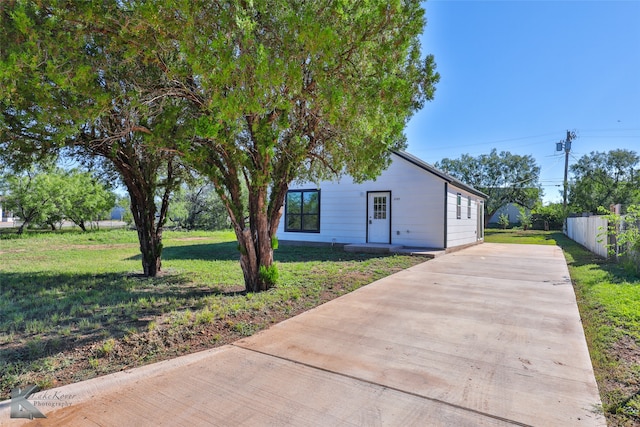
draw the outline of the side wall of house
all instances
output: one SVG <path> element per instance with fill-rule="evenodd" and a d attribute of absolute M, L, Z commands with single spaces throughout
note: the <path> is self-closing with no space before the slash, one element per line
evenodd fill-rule
<path fill-rule="evenodd" d="M 475 243 L 483 238 L 483 225 L 482 217 L 483 213 L 478 217 L 479 210 L 478 205 L 482 205 L 482 199 L 462 189 L 456 187 L 450 183 L 447 192 L 447 248 Z M 460 215 L 458 219 L 457 199 L 459 194 L 461 198 Z M 470 197 L 471 203 L 470 216 L 468 209 L 468 203 Z"/>
<path fill-rule="evenodd" d="M 357 184 L 345 176 L 339 182 L 327 181 L 318 185 L 306 183 L 291 185 L 290 190 L 320 188 L 320 233 L 284 232 L 285 216 L 281 219 L 277 235 L 280 240 L 314 242 L 341 243 L 367 243 L 367 192 L 391 192 L 391 243 L 406 246 L 444 248 L 444 218 L 445 204 L 444 180 L 395 155 L 392 164 L 375 180 Z"/>

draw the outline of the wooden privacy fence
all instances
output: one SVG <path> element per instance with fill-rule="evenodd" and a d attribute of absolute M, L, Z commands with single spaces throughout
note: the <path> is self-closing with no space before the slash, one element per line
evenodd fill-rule
<path fill-rule="evenodd" d="M 590 216 L 588 217 L 573 217 L 567 218 L 567 224 L 566 235 L 570 238 L 588 249 L 592 252 L 604 258 L 608 258 L 607 239 L 606 232 L 608 224 L 607 218 L 600 216 Z"/>

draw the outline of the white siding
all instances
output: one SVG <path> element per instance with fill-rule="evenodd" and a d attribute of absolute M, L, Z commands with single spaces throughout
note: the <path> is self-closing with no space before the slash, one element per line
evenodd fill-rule
<path fill-rule="evenodd" d="M 375 180 L 357 184 L 349 177 L 344 177 L 339 181 L 325 181 L 318 184 L 304 183 L 292 185 L 290 190 L 320 189 L 320 233 L 284 232 L 285 219 L 283 214 L 277 233 L 279 240 L 294 241 L 336 243 L 367 243 L 367 192 L 391 192 L 391 243 L 411 247 L 449 248 L 475 243 L 482 238 L 479 234 L 483 218 L 478 219 L 478 204 L 482 203 L 482 198 L 451 184 L 447 184 L 445 179 L 406 159 L 395 154 L 392 157 L 393 163 Z M 456 198 L 458 192 L 463 196 L 461 219 L 456 219 Z M 467 197 L 471 197 L 471 214 L 469 219 L 467 212 Z"/>
<path fill-rule="evenodd" d="M 465 191 L 450 184 L 447 193 L 447 248 L 474 243 L 479 240 L 478 235 L 478 203 L 481 203 L 481 199 L 477 196 Z M 457 196 L 459 193 L 462 197 L 461 218 L 457 219 Z M 468 197 L 471 197 L 471 216 L 469 219 L 467 214 Z"/>
<path fill-rule="evenodd" d="M 391 243 L 406 246 L 444 248 L 444 180 L 401 158 L 394 155 L 392 164 L 376 180 L 355 184 L 350 177 L 344 177 L 338 182 L 325 181 L 318 186 L 311 184 L 292 185 L 290 189 L 311 189 L 316 187 L 321 189 L 320 214 L 320 233 L 284 232 L 284 214 L 279 226 L 278 235 L 280 240 L 291 240 L 312 242 L 363 243 L 367 241 L 366 231 L 367 213 L 367 191 L 389 191 L 391 195 Z"/>

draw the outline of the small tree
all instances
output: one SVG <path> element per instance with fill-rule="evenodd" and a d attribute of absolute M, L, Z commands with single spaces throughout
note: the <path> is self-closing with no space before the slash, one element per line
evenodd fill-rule
<path fill-rule="evenodd" d="M 518 207 L 519 213 L 519 217 L 520 223 L 522 227 L 525 231 L 531 227 L 532 223 L 532 218 L 531 214 L 526 208 L 522 207 Z"/>
<path fill-rule="evenodd" d="M 626 216 L 609 212 L 605 216 L 608 221 L 608 228 L 604 234 L 613 237 L 613 242 L 607 244 L 610 255 L 624 258 L 625 267 L 636 274 L 640 273 L 640 205 L 628 205 Z M 604 208 L 600 208 L 601 213 L 605 211 Z"/>
<path fill-rule="evenodd" d="M 510 225 L 509 216 L 505 213 L 501 213 L 499 216 L 498 220 L 498 224 L 504 229 L 505 229 Z"/>
<path fill-rule="evenodd" d="M 563 207 L 561 203 L 554 203 L 544 206 L 538 202 L 532 211 L 532 227 L 535 228 L 537 227 L 548 231 L 552 229 L 561 231 L 565 217 Z"/>
<path fill-rule="evenodd" d="M 42 220 L 38 222 L 38 226 L 50 228 L 53 231 L 62 227 L 63 222 L 65 218 L 64 214 L 66 207 L 69 203 L 67 197 L 70 187 L 65 179 L 64 172 L 60 169 L 56 168 L 44 174 L 46 190 L 48 192 L 50 208 Z"/>
<path fill-rule="evenodd" d="M 43 224 L 52 223 L 53 219 L 57 214 L 59 201 L 61 180 L 53 173 L 49 173 L 33 168 L 23 173 L 17 174 L 10 174 L 5 177 L 8 193 L 5 197 L 4 203 L 6 208 L 16 213 L 22 222 L 18 229 L 18 234 L 22 234 L 25 228 L 32 223 Z"/>
<path fill-rule="evenodd" d="M 104 185 L 98 182 L 92 177 L 90 173 L 74 170 L 67 173 L 65 179 L 66 184 L 65 199 L 63 214 L 65 218 L 73 222 L 84 231 L 86 231 L 86 223 L 92 221 L 98 220 L 101 215 L 110 210 L 115 206 L 115 195 L 106 189 Z"/>
<path fill-rule="evenodd" d="M 99 183 L 87 172 L 81 172 L 76 170 L 66 171 L 56 168 L 49 170 L 43 170 L 31 169 L 24 173 L 6 175 L 8 194 L 5 199 L 7 207 L 18 213 L 23 222 L 18 230 L 19 234 L 31 223 L 47 226 L 54 230 L 65 220 L 70 220 L 80 227 L 84 231 L 86 231 L 85 223 L 96 219 L 114 206 L 115 196 Z"/>

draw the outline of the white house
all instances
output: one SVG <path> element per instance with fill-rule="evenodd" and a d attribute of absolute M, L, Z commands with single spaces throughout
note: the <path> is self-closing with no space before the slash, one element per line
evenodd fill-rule
<path fill-rule="evenodd" d="M 357 183 L 347 176 L 338 181 L 324 181 L 319 184 L 292 184 L 286 198 L 284 212 L 277 234 L 279 241 L 312 242 L 342 244 L 355 244 L 374 243 L 400 245 L 411 248 L 429 248 L 450 250 L 482 242 L 484 237 L 484 202 L 487 196 L 406 152 L 392 152 L 392 164 L 375 180 Z"/>

